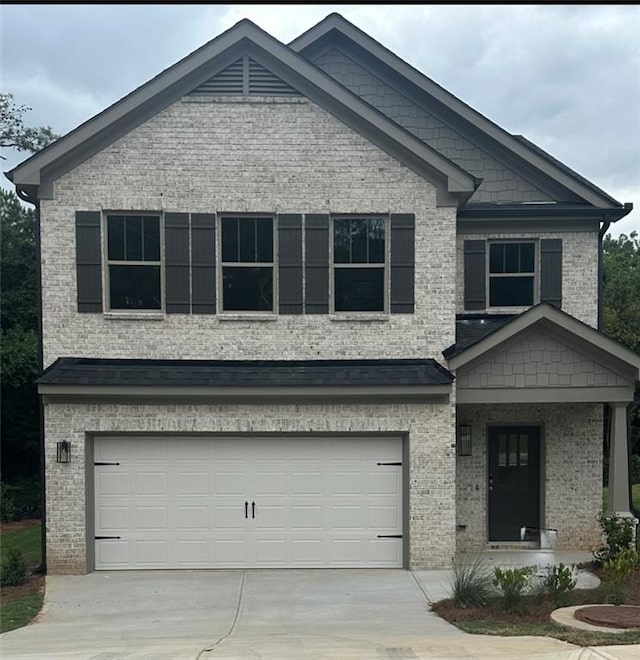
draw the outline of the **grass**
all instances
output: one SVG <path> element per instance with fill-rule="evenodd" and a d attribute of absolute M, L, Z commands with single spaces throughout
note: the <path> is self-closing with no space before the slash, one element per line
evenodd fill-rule
<path fill-rule="evenodd" d="M 0 634 L 28 624 L 38 613 L 42 606 L 44 594 L 44 575 L 31 575 L 28 579 L 26 584 L 18 587 L 3 587 L 0 591 Z M 22 552 L 28 567 L 32 570 L 41 563 L 41 528 L 40 521 L 24 521 L 19 523 L 3 524 L 0 536 L 0 556 L 3 561 L 10 546 L 16 547 Z"/>

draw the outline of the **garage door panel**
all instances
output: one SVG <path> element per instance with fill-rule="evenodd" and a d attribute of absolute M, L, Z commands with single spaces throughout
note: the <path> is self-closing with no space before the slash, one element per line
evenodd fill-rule
<path fill-rule="evenodd" d="M 150 568 L 347 567 L 402 566 L 402 538 L 380 541 L 377 536 L 402 534 L 402 466 L 381 466 L 377 463 L 400 462 L 402 450 L 399 438 L 262 437 L 97 438 L 95 442 L 96 455 L 120 465 L 96 466 L 95 493 L 96 536 L 122 536 L 121 540 L 96 540 L 96 568 L 100 570 Z M 251 503 L 256 502 L 254 518 Z"/>

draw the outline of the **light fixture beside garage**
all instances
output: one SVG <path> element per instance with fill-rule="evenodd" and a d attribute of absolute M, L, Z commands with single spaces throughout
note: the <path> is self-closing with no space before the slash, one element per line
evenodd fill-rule
<path fill-rule="evenodd" d="M 61 441 L 57 443 L 57 463 L 70 463 L 70 441 Z"/>
<path fill-rule="evenodd" d="M 472 456 L 471 439 L 471 425 L 463 424 L 458 426 L 458 456 Z"/>

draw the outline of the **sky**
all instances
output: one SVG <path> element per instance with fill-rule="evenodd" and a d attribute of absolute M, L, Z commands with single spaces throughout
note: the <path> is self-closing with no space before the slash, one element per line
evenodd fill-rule
<path fill-rule="evenodd" d="M 611 227 L 612 236 L 640 230 L 640 5 L 404 5 L 400 4 L 322 5 L 169 4 L 71 5 L 4 4 L 0 6 L 1 92 L 12 93 L 17 104 L 32 108 L 24 117 L 27 126 L 49 125 L 57 134 L 65 134 L 245 17 L 286 44 L 334 11 L 339 13 L 417 69 L 507 131 L 524 136 L 622 202 L 633 202 L 635 211 Z M 2 171 L 9 170 L 28 156 L 3 149 Z M 0 185 L 9 188 L 11 184 L 2 177 Z"/>

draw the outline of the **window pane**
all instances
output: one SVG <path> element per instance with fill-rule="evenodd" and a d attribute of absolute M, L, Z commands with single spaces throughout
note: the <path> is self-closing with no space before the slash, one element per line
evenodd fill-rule
<path fill-rule="evenodd" d="M 124 260 L 125 256 L 124 225 L 124 216 L 107 216 L 108 248 L 108 260 Z"/>
<path fill-rule="evenodd" d="M 521 467 L 526 467 L 528 464 L 528 437 L 525 433 L 520 436 L 519 453 L 520 451 L 520 459 L 519 463 Z"/>
<path fill-rule="evenodd" d="M 131 261 L 142 261 L 142 216 L 125 216 L 125 236 L 126 244 L 125 259 Z"/>
<path fill-rule="evenodd" d="M 264 263 L 273 261 L 273 222 L 271 218 L 256 218 L 257 230 L 257 261 Z"/>
<path fill-rule="evenodd" d="M 239 261 L 238 256 L 238 220 L 235 218 L 222 218 L 222 260 L 226 262 L 235 262 Z"/>
<path fill-rule="evenodd" d="M 385 253 L 384 220 L 380 218 L 368 220 L 368 233 L 369 263 L 385 263 Z"/>
<path fill-rule="evenodd" d="M 509 434 L 509 450 L 508 465 L 513 467 L 518 465 L 518 434 Z"/>
<path fill-rule="evenodd" d="M 384 311 L 384 270 L 380 268 L 336 268 L 334 272 L 335 276 L 335 311 Z"/>
<path fill-rule="evenodd" d="M 144 231 L 144 261 L 160 261 L 160 237 L 159 218 L 152 216 L 145 216 L 143 221 Z"/>
<path fill-rule="evenodd" d="M 504 273 L 504 244 L 490 244 L 490 273 Z"/>
<path fill-rule="evenodd" d="M 534 251 L 534 244 L 530 243 L 521 244 L 520 263 L 520 272 L 526 273 L 530 272 L 534 272 Z"/>
<path fill-rule="evenodd" d="M 350 263 L 350 221 L 347 219 L 338 219 L 334 221 L 334 263 Z"/>
<path fill-rule="evenodd" d="M 351 263 L 367 263 L 367 227 L 368 221 L 365 219 L 350 219 L 351 235 Z"/>
<path fill-rule="evenodd" d="M 238 218 L 239 230 L 239 262 L 256 262 L 256 220 L 253 218 Z"/>
<path fill-rule="evenodd" d="M 273 311 L 273 267 L 223 267 L 223 310 L 228 311 Z"/>
<path fill-rule="evenodd" d="M 109 267 L 110 281 L 110 309 L 161 309 L 160 281 L 160 266 L 142 266 L 113 265 Z"/>
<path fill-rule="evenodd" d="M 509 243 L 504 245 L 505 259 L 505 268 L 504 272 L 509 273 L 516 273 L 520 272 L 519 265 L 520 244 L 514 243 Z"/>
<path fill-rule="evenodd" d="M 500 467 L 507 467 L 506 444 L 506 435 L 500 433 L 498 437 L 499 442 L 498 463 Z"/>
<path fill-rule="evenodd" d="M 490 306 L 494 307 L 515 306 L 528 306 L 533 304 L 533 287 L 534 277 L 492 277 L 490 280 Z"/>

